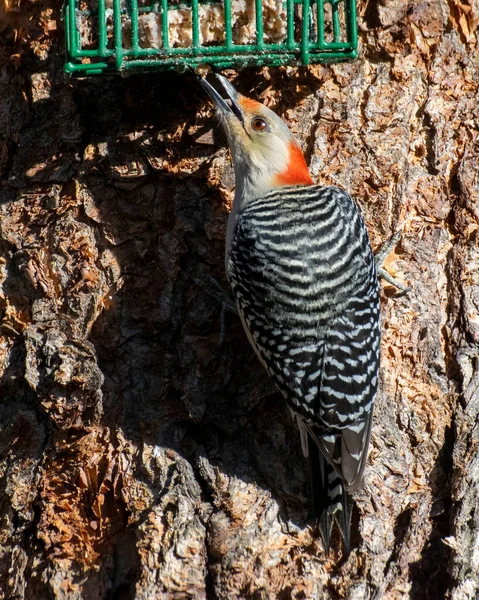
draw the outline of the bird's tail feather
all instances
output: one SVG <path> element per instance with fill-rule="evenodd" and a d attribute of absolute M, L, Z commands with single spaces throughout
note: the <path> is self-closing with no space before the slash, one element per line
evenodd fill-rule
<path fill-rule="evenodd" d="M 312 437 L 308 433 L 308 449 L 312 495 L 312 501 L 314 514 L 317 519 L 326 552 L 330 547 L 331 532 L 334 521 L 338 524 L 343 538 L 346 551 L 350 551 L 350 528 L 352 501 L 345 488 L 340 476 L 324 457 Z"/>

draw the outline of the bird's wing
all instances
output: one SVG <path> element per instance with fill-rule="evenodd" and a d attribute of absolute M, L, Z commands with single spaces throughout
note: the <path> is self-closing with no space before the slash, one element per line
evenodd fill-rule
<path fill-rule="evenodd" d="M 376 390 L 379 355 L 379 309 L 376 273 L 364 223 L 350 197 L 339 189 L 317 188 L 314 198 L 295 203 L 294 198 L 261 202 L 244 213 L 239 220 L 231 254 L 229 275 L 240 313 L 251 343 L 293 411 L 302 417 L 311 435 L 328 461 L 342 476 L 348 489 L 359 483 L 366 458 L 374 395 Z M 335 234 L 328 232 L 314 214 L 322 211 L 322 194 L 331 205 L 329 218 L 337 230 Z M 331 280 L 345 283 L 331 288 Z M 281 202 L 287 203 L 283 218 Z M 276 227 L 270 226 L 274 218 Z"/>
<path fill-rule="evenodd" d="M 369 310 L 360 311 L 352 308 L 331 320 L 324 344 L 321 379 L 314 409 L 318 419 L 309 426 L 310 432 L 329 461 L 342 475 L 348 488 L 354 488 L 361 480 L 366 458 L 371 426 L 373 405 L 378 383 L 380 333 L 374 307 L 372 304 Z"/>

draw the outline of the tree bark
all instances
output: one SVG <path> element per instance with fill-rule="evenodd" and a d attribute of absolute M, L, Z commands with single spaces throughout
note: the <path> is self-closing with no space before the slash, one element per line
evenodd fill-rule
<path fill-rule="evenodd" d="M 250 348 L 237 316 L 227 316 L 225 340 L 220 344 L 220 306 L 209 291 L 210 276 L 225 283 L 223 260 L 225 228 L 234 182 L 228 153 L 220 135 L 206 136 L 214 122 L 212 110 L 191 75 L 160 74 L 70 81 L 64 77 L 59 3 L 55 1 L 4 1 L 0 8 L 0 321 L 0 597 L 18 600 L 69 599 L 336 599 L 473 599 L 479 597 L 479 29 L 478 0 L 363 1 L 359 6 L 360 58 L 352 63 L 304 68 L 249 69 L 229 75 L 240 91 L 269 105 L 286 120 L 302 145 L 315 181 L 340 186 L 357 198 L 375 247 L 401 227 L 405 234 L 386 264 L 390 273 L 413 287 L 407 296 L 396 298 L 389 285 L 382 285 L 382 368 L 364 489 L 354 496 L 353 551 L 345 557 L 338 539 L 327 557 L 308 513 L 308 483 L 296 425 Z"/>

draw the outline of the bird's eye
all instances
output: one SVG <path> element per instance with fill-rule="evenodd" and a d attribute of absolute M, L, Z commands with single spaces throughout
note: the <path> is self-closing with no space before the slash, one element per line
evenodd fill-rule
<path fill-rule="evenodd" d="M 252 128 L 257 131 L 262 131 L 266 130 L 268 126 L 267 122 L 263 119 L 259 117 L 254 117 L 252 121 Z"/>

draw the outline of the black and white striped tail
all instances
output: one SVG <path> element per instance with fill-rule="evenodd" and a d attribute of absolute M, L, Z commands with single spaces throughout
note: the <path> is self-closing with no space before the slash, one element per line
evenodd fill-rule
<path fill-rule="evenodd" d="M 326 553 L 330 548 L 331 534 L 334 521 L 339 526 L 343 539 L 346 551 L 350 552 L 350 529 L 352 502 L 351 498 L 346 491 L 341 477 L 327 461 L 312 438 L 308 433 L 308 454 L 312 499 L 313 514 L 317 520 Z"/>

